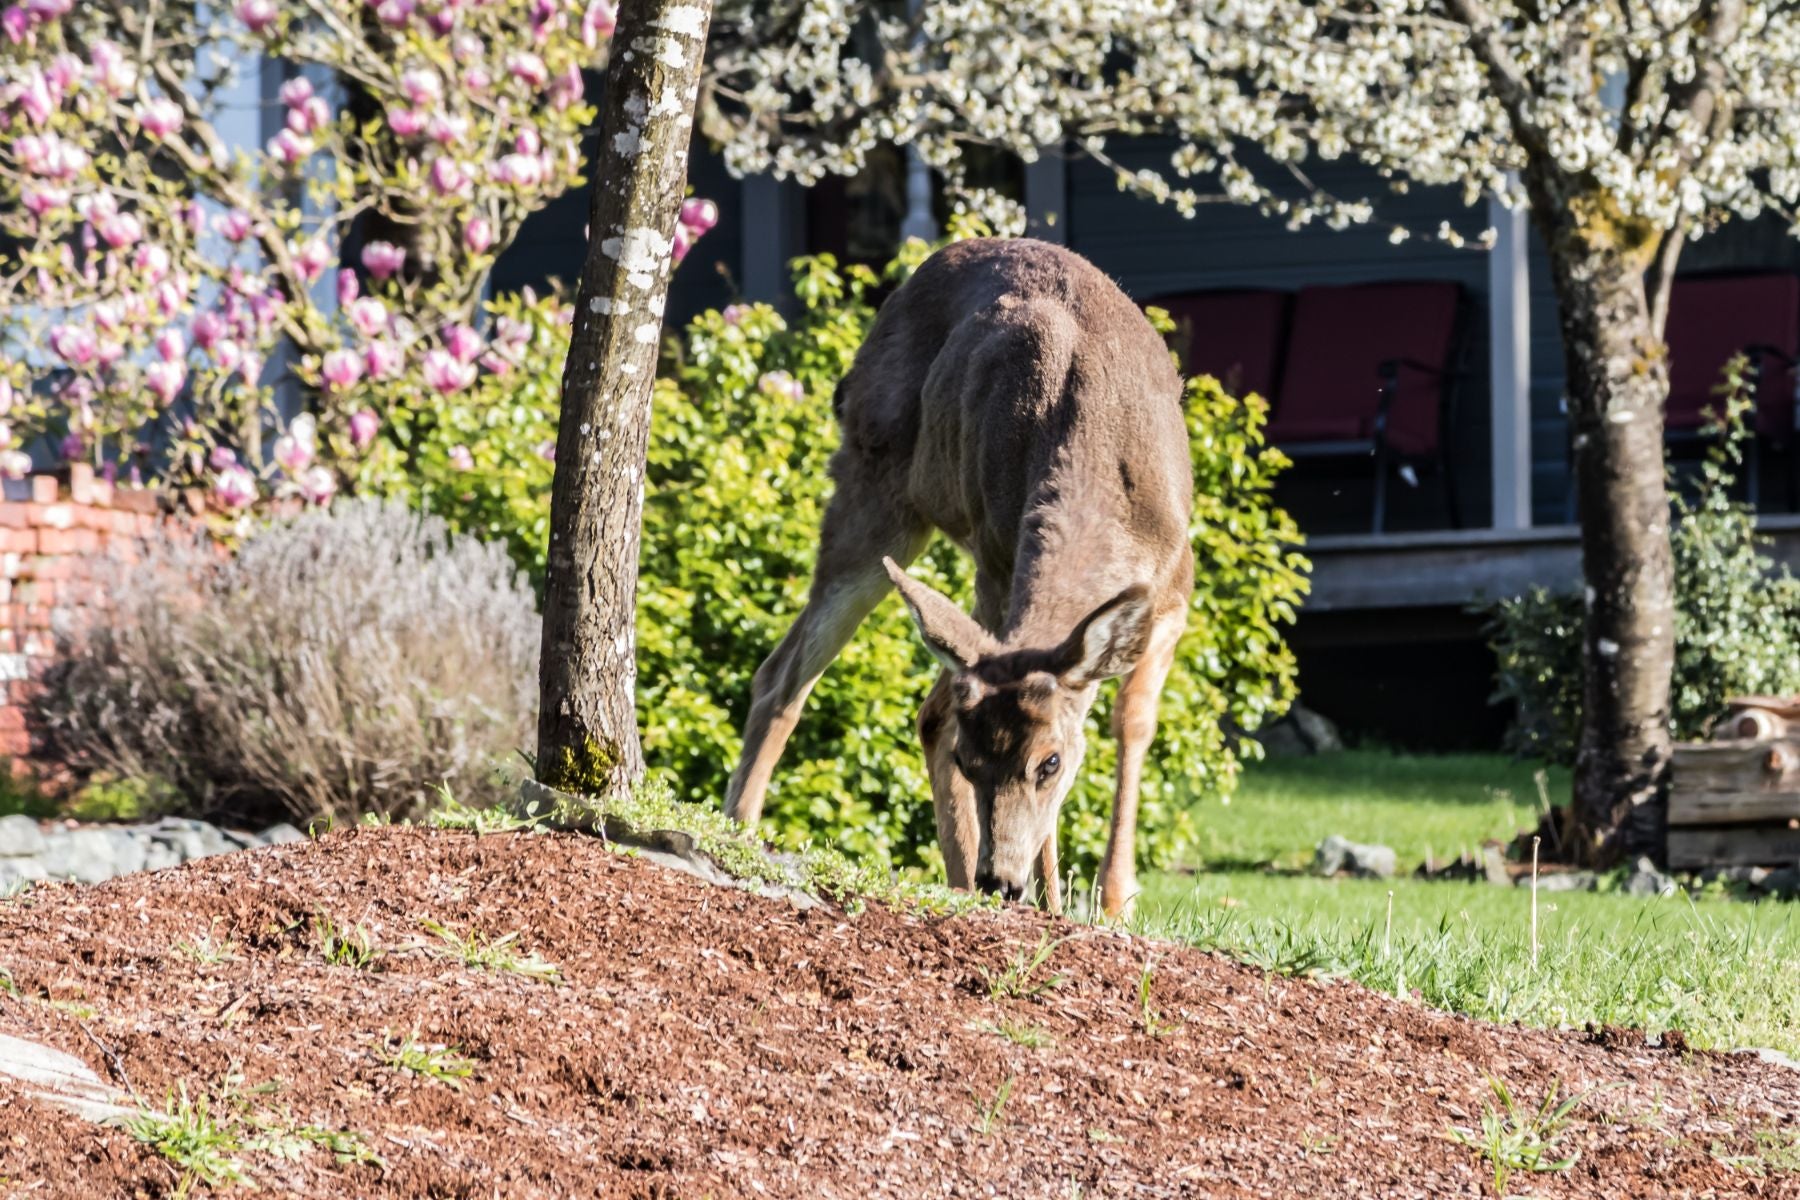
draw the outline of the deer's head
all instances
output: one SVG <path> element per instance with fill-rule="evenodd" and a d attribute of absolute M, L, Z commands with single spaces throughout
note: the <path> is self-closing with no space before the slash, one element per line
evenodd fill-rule
<path fill-rule="evenodd" d="M 974 880 L 980 889 L 1014 899 L 1023 897 L 1041 846 L 1054 834 L 1061 803 L 1075 780 L 1085 752 L 1085 722 L 1100 681 L 1127 673 L 1144 654 L 1153 628 L 1150 591 L 1142 585 L 1130 586 L 1082 617 L 1057 645 L 1011 646 L 996 639 L 946 597 L 884 560 L 928 647 L 951 676 L 950 718 L 943 735 L 959 773 L 971 783 L 976 800 L 980 841 Z"/>

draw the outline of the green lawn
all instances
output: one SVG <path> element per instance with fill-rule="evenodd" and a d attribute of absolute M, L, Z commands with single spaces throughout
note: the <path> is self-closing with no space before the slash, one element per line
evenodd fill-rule
<path fill-rule="evenodd" d="M 1289 873 L 1310 859 L 1313 845 L 1329 832 L 1394 846 L 1404 875 L 1430 852 L 1442 855 L 1529 824 L 1536 792 L 1531 769 L 1494 756 L 1420 758 L 1355 752 L 1254 765 L 1233 803 L 1200 810 L 1205 868 L 1197 874 L 1147 874 L 1137 916 L 1142 932 L 1218 949 L 1278 971 L 1342 973 L 1381 990 L 1470 1015 L 1539 1025 L 1579 1027 L 1590 1022 L 1661 1030 L 1678 1027 L 1699 1047 L 1765 1046 L 1800 1054 L 1800 905 L 1675 897 L 1644 900 L 1613 893 L 1540 894 L 1538 964 L 1531 963 L 1529 891 L 1482 884 L 1324 880 Z M 1555 798 L 1567 790 L 1560 772 L 1548 783 Z M 1394 893 L 1391 935 L 1386 927 L 1389 889 Z"/>

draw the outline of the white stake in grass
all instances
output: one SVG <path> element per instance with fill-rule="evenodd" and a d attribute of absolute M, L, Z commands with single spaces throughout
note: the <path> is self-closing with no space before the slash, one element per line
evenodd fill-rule
<path fill-rule="evenodd" d="M 1531 883 L 1531 967 L 1534 975 L 1537 971 L 1539 958 L 1538 917 L 1538 882 L 1540 837 L 1533 836 L 1532 845 L 1533 853 Z"/>
<path fill-rule="evenodd" d="M 1384 960 L 1389 956 L 1391 944 L 1391 935 L 1394 895 L 1394 891 L 1390 888 L 1387 893 L 1386 924 L 1385 922 L 1382 956 Z"/>

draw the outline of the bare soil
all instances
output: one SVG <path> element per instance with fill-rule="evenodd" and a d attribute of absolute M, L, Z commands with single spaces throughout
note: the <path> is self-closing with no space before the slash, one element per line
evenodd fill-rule
<path fill-rule="evenodd" d="M 874 907 L 860 914 L 810 909 L 706 885 L 578 838 L 358 828 L 311 843 L 252 850 L 92 887 L 52 886 L 0 906 L 0 961 L 17 994 L 0 993 L 0 1031 L 67 1050 L 155 1109 L 183 1089 L 241 1138 L 304 1125 L 355 1133 L 383 1164 L 342 1164 L 324 1149 L 238 1151 L 247 1184 L 270 1196 L 470 1197 L 1493 1196 L 1490 1166 L 1446 1131 L 1479 1125 L 1494 1076 L 1532 1107 L 1553 1087 L 1587 1094 L 1553 1158 L 1580 1153 L 1567 1170 L 1512 1177 L 1509 1191 L 1542 1196 L 1800 1196 L 1800 1178 L 1766 1160 L 1798 1133 L 1800 1071 L 1619 1033 L 1549 1032 L 1481 1024 L 1337 982 L 1280 978 L 1212 955 L 1056 921 L 1024 909 L 936 919 Z M 0 1196 L 165 1196 L 184 1184 L 180 1169 L 123 1130 L 85 1124 L 0 1087 Z M 432 951 L 427 921 L 517 942 L 560 968 L 560 983 L 468 967 Z M 389 1065 L 383 1053 L 406 1037 L 459 1048 L 473 1074 L 449 1083 Z M 361 926 L 384 952 L 369 969 L 326 962 L 314 923 L 321 914 L 340 927 Z M 1049 938 L 1049 962 L 997 999 L 991 982 Z M 1150 962 L 1148 1012 L 1139 992 Z"/>

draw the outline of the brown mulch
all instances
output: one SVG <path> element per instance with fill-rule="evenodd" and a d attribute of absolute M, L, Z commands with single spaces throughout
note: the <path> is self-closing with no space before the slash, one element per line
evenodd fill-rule
<path fill-rule="evenodd" d="M 1563 1145 L 1580 1159 L 1567 1171 L 1513 1176 L 1511 1192 L 1547 1196 L 1800 1196 L 1795 1175 L 1758 1176 L 1721 1160 L 1797 1130 L 1800 1073 L 1752 1059 L 1649 1046 L 1638 1035 L 1537 1032 L 1448 1016 L 1346 984 L 1273 977 L 1214 955 L 1112 935 L 1020 910 L 928 919 L 875 908 L 854 917 L 711 887 L 578 838 L 357 829 L 305 844 L 251 850 L 93 887 L 51 886 L 0 906 L 0 961 L 19 994 L 0 993 L 0 1032 L 54 1044 L 157 1107 L 176 1089 L 209 1099 L 214 1118 L 355 1131 L 386 1165 L 340 1165 L 324 1150 L 241 1153 L 248 1182 L 266 1195 L 719 1197 L 1491 1196 L 1491 1173 L 1445 1131 L 1479 1123 L 1493 1075 L 1533 1106 L 1553 1084 L 1586 1093 Z M 94 1127 L 25 1100 L 0 1082 L 0 1196 L 163 1196 L 181 1183 L 176 1168 L 122 1130 Z M 468 968 L 422 950 L 425 920 L 519 941 L 561 968 L 561 985 Z M 456 1044 L 475 1066 L 461 1089 L 383 1063 L 384 1038 Z M 323 960 L 313 921 L 364 926 L 387 953 L 368 971 Z M 1049 934 L 1059 939 L 1037 994 L 991 1000 L 986 980 Z M 206 935 L 236 943 L 233 960 L 207 965 L 176 949 Z M 1042 1031 L 1050 1044 L 1029 1049 L 992 1031 L 1002 1021 Z M 1152 954 L 1151 1003 L 1161 1034 L 1147 1033 L 1138 984 Z"/>

